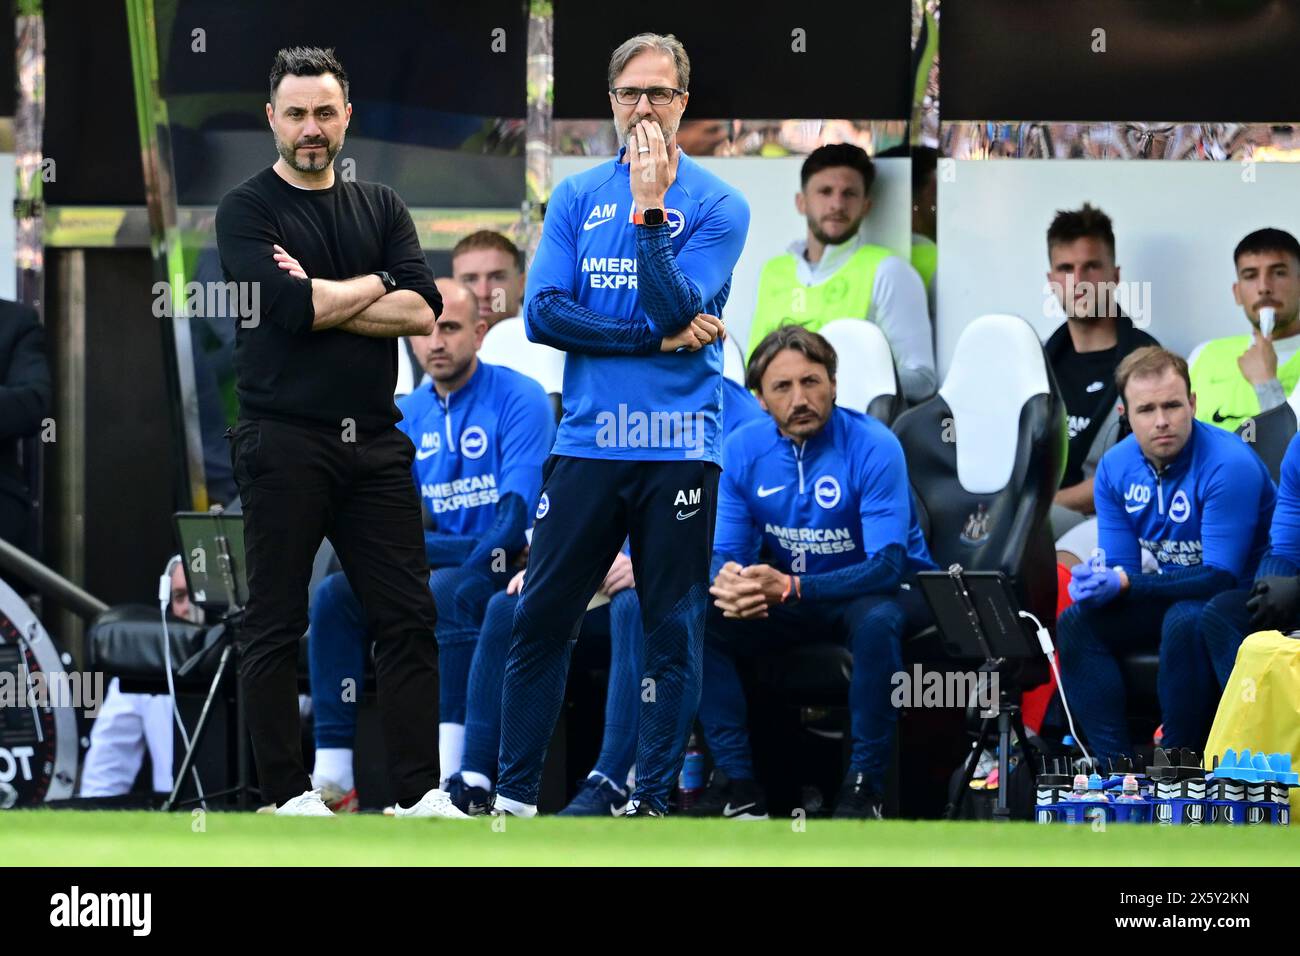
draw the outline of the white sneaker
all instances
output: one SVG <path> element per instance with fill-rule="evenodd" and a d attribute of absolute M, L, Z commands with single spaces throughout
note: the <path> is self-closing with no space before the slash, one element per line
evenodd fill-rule
<path fill-rule="evenodd" d="M 536 806 L 528 805 L 498 795 L 494 795 L 490 816 L 510 816 L 524 818 L 536 817 L 538 813 Z"/>
<path fill-rule="evenodd" d="M 399 804 L 393 808 L 393 817 L 428 817 L 462 819 L 470 819 L 470 817 L 455 806 L 447 792 L 440 789 L 431 789 L 413 807 L 404 808 Z"/>
<path fill-rule="evenodd" d="M 331 817 L 336 816 L 322 800 L 320 788 L 304 792 L 273 811 L 275 815 L 290 816 L 320 816 Z"/>

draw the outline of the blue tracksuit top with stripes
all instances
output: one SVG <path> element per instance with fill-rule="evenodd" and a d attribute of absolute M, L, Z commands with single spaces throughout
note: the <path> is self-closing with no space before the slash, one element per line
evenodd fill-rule
<path fill-rule="evenodd" d="M 694 459 L 721 462 L 722 342 L 692 352 L 659 352 L 661 340 L 682 330 L 699 313 L 721 316 L 748 229 L 750 208 L 740 192 L 680 153 L 675 181 L 666 193 L 664 226 L 634 225 L 629 168 L 619 157 L 561 181 L 549 201 L 539 248 L 529 269 L 523 314 L 529 339 L 567 351 L 563 389 L 564 411 L 552 453 L 583 458 L 641 461 Z"/>
<path fill-rule="evenodd" d="M 442 399 L 430 382 L 396 402 L 403 416 L 398 426 L 416 445 L 413 473 L 423 500 L 439 532 L 474 537 L 484 535 L 496 520 L 496 503 L 512 493 L 522 498 L 523 514 L 531 515 L 541 492 L 542 470 L 553 433 L 554 418 L 549 399 L 538 382 L 511 369 L 479 361 L 475 372 L 464 386 Z M 521 529 L 515 547 L 523 546 Z"/>
<path fill-rule="evenodd" d="M 1134 434 L 1127 437 L 1105 453 L 1095 474 L 1094 497 L 1098 520 L 1098 539 L 1107 565 L 1126 569 L 1134 594 L 1163 591 L 1158 579 L 1180 569 L 1203 567 L 1228 573 L 1241 586 L 1251 580 L 1266 546 L 1277 491 L 1263 462 L 1237 435 L 1195 420 L 1188 441 L 1173 461 L 1158 471 L 1145 457 Z M 1159 564 L 1160 575 L 1141 574 L 1140 549 L 1149 552 Z"/>
<path fill-rule="evenodd" d="M 1277 499 L 1271 525 L 1269 545 L 1270 554 L 1284 559 L 1296 567 L 1300 567 L 1300 434 L 1291 439 L 1281 465 Z M 1260 568 L 1261 576 L 1270 569 Z M 1279 573 L 1278 569 L 1271 569 L 1272 573 Z"/>
<path fill-rule="evenodd" d="M 835 407 L 825 427 L 800 445 L 781 434 L 770 416 L 741 426 L 725 442 L 714 550 L 714 570 L 725 560 L 749 566 L 763 556 L 778 570 L 802 574 L 805 598 L 813 597 L 808 586 L 821 575 L 868 562 L 891 545 L 904 551 L 902 575 L 935 568 L 913 508 L 907 469 L 901 445 L 888 427 L 861 412 Z M 805 566 L 797 570 L 792 563 L 797 554 L 803 554 Z"/>

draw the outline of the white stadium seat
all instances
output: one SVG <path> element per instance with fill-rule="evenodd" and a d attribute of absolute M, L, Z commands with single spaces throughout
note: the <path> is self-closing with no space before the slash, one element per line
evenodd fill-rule
<path fill-rule="evenodd" d="M 741 348 L 734 335 L 729 333 L 723 343 L 724 359 L 724 376 L 738 384 L 745 385 L 745 375 L 746 369 L 744 357 Z"/>
<path fill-rule="evenodd" d="M 870 414 L 887 424 L 891 422 L 900 404 L 896 373 L 891 350 L 883 333 L 877 325 L 859 318 L 847 318 L 832 321 L 818 331 L 834 348 L 838 357 L 836 405 Z"/>
<path fill-rule="evenodd" d="M 957 474 L 962 487 L 971 494 L 990 495 L 1005 488 L 1016 465 L 1018 447 L 1022 441 L 1022 407 L 1035 396 L 1052 395 L 1043 348 L 1033 328 L 1018 315 L 992 314 L 977 318 L 963 330 L 956 347 L 950 369 L 938 393 L 951 409 L 955 431 L 962 439 L 956 443 Z"/>
<path fill-rule="evenodd" d="M 532 342 L 526 336 L 524 321 L 520 316 L 501 320 L 490 328 L 478 353 L 480 359 L 490 364 L 507 367 L 530 377 L 539 382 L 549 395 L 559 395 L 562 391 L 564 368 L 564 353 L 551 347 Z"/>

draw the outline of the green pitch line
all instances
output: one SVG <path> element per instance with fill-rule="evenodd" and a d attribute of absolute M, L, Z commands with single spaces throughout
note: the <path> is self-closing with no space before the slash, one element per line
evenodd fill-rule
<path fill-rule="evenodd" d="M 775 865 L 1140 866 L 1217 865 L 1289 865 L 1300 858 L 1300 828 L 1170 828 L 1112 825 L 1101 833 L 1085 827 L 979 823 L 807 820 L 801 832 L 787 819 L 760 823 L 714 820 L 533 819 L 397 820 L 372 814 L 334 819 L 280 818 L 252 814 L 210 813 L 200 818 L 187 813 L 35 811 L 0 811 L 0 858 L 10 865 L 115 866 L 150 865 L 211 866 L 276 865 L 581 865 L 590 866 Z"/>

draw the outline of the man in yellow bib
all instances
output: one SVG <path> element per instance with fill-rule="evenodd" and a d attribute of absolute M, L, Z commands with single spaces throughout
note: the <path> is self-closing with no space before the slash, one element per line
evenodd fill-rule
<path fill-rule="evenodd" d="M 869 193 L 875 174 L 872 162 L 863 149 L 851 144 L 829 144 L 812 151 L 801 168 L 801 190 L 795 197 L 797 210 L 807 218 L 807 238 L 794 242 L 786 253 L 769 260 L 762 270 L 747 354 L 780 324 L 795 323 L 815 332 L 836 319 L 860 318 L 877 323 L 890 344 L 902 394 L 912 404 L 933 395 L 936 385 L 932 335 L 925 287 L 913 265 L 887 248 L 865 242 L 860 228 L 871 207 Z"/>
<path fill-rule="evenodd" d="M 918 146 L 910 149 L 912 172 L 912 228 L 910 264 L 916 269 L 926 288 L 931 322 L 935 320 L 935 277 L 938 261 L 937 232 L 937 173 L 938 151 L 931 147 Z"/>
<path fill-rule="evenodd" d="M 1286 402 L 1300 381 L 1300 245 L 1288 231 L 1266 227 L 1244 237 L 1234 251 L 1236 275 L 1232 293 L 1254 330 L 1251 335 L 1232 336 L 1209 341 L 1195 348 L 1189 359 L 1192 391 L 1197 395 L 1197 419 L 1235 431 L 1243 421 Z"/>

